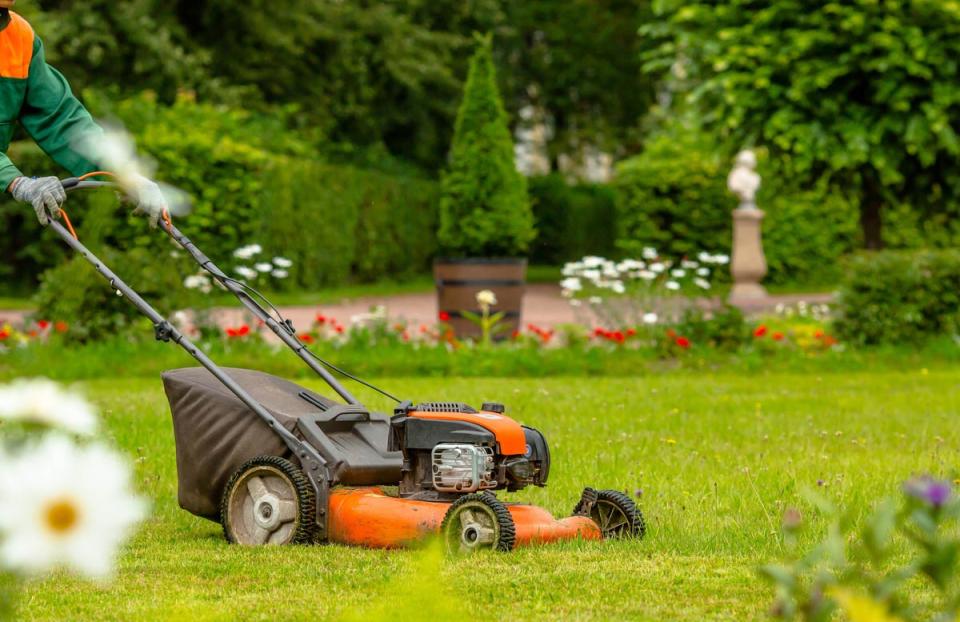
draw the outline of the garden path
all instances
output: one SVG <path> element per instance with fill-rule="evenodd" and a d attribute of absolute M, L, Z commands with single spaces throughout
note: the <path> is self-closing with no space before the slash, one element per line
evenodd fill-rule
<path fill-rule="evenodd" d="M 347 299 L 335 304 L 279 307 L 281 311 L 299 329 L 304 330 L 310 327 L 318 313 L 334 318 L 342 324 L 348 325 L 351 317 L 368 313 L 374 306 L 383 305 L 387 310 L 388 317 L 414 324 L 433 324 L 437 317 L 437 307 L 434 291 L 384 296 L 372 296 Z M 588 311 L 575 309 L 562 297 L 558 286 L 551 284 L 529 284 L 523 310 L 523 322 L 550 328 L 559 324 L 579 322 L 591 325 L 593 321 Z M 764 303 L 746 310 L 750 313 L 773 309 L 777 304 L 793 304 L 802 300 L 811 303 L 830 303 L 834 295 L 827 293 L 798 294 L 773 295 Z M 245 312 L 239 308 L 220 308 L 215 312 L 219 324 L 223 326 L 237 326 L 247 321 Z M 0 326 L 6 321 L 18 326 L 29 312 L 23 310 L 0 311 Z M 713 300 L 707 304 L 716 305 L 719 301 Z"/>

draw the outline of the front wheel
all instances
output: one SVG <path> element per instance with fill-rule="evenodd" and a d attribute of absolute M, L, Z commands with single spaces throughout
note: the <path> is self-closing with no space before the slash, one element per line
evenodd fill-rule
<path fill-rule="evenodd" d="M 515 542 L 515 527 L 513 519 L 507 507 L 490 492 L 478 494 L 469 494 L 461 497 L 452 504 L 446 513 L 441 526 L 441 532 L 447 551 L 456 554 L 468 554 L 482 550 L 492 550 L 507 552 L 513 549 Z"/>
<path fill-rule="evenodd" d="M 633 500 L 623 493 L 615 490 L 595 490 L 589 487 L 584 489 L 581 499 L 574 509 L 573 514 L 590 517 L 599 527 L 604 539 L 644 538 L 646 527 L 642 513 Z"/>
<path fill-rule="evenodd" d="M 221 502 L 221 521 L 225 537 L 229 542 L 251 546 L 273 544 L 312 543 L 316 529 L 316 496 L 309 481 L 302 471 L 287 460 L 276 456 L 260 456 L 245 463 L 232 475 L 225 488 Z"/>

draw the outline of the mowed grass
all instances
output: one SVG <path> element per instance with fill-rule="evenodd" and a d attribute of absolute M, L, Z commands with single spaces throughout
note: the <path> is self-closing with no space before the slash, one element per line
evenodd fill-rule
<path fill-rule="evenodd" d="M 392 379 L 384 383 L 390 390 L 414 399 L 501 400 L 513 416 L 544 431 L 551 444 L 553 463 L 549 486 L 501 496 L 541 504 L 558 515 L 568 515 L 584 484 L 642 493 L 640 502 L 649 526 L 643 541 L 591 543 L 574 542 L 452 560 L 428 551 L 375 551 L 333 545 L 252 549 L 226 545 L 217 525 L 191 516 L 177 507 L 175 458 L 171 422 L 159 380 L 103 380 L 82 385 L 102 409 L 109 437 L 136 461 L 139 487 L 153 501 L 152 517 L 123 553 L 115 582 L 98 586 L 63 575 L 28 585 L 19 609 L 26 620 L 224 620 L 443 619 L 467 615 L 477 620 L 622 619 L 655 620 L 763 620 L 773 592 L 755 575 L 757 565 L 783 557 L 778 528 L 784 507 L 800 507 L 806 523 L 802 541 L 808 545 L 821 536 L 827 523 L 805 502 L 804 491 L 813 488 L 842 506 L 868 509 L 879 498 L 897 493 L 899 483 L 913 473 L 928 472 L 954 478 L 960 441 L 956 417 L 960 403 L 956 372 L 915 370 L 899 373 L 758 376 L 677 374 L 642 378 L 516 380 L 506 379 Z"/>

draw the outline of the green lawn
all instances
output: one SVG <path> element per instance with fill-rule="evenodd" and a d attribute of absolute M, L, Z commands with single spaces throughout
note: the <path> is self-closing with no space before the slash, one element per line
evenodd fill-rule
<path fill-rule="evenodd" d="M 83 385 L 102 408 L 110 437 L 136 460 L 141 490 L 153 499 L 153 516 L 122 556 L 118 579 L 111 585 L 94 585 L 61 576 L 28 586 L 20 612 L 26 620 L 106 619 L 183 620 L 325 620 L 351 615 L 356 619 L 447 619 L 457 611 L 476 620 L 533 619 L 763 620 L 772 591 L 754 575 L 756 565 L 782 556 L 777 527 L 785 505 L 800 507 L 806 519 L 805 544 L 819 537 L 825 525 L 802 499 L 802 491 L 825 481 L 822 492 L 843 506 L 866 508 L 879 497 L 896 493 L 900 481 L 919 471 L 954 477 L 960 439 L 955 417 L 960 405 L 956 370 L 780 375 L 701 375 L 680 373 L 636 379 L 389 379 L 385 388 L 415 398 L 505 401 L 514 417 L 543 430 L 551 444 L 554 466 L 549 487 L 507 495 L 541 504 L 557 514 L 568 514 L 584 484 L 643 492 L 641 502 L 649 527 L 647 538 L 640 542 L 569 543 L 450 561 L 422 551 L 387 552 L 332 546 L 249 549 L 226 545 L 217 526 L 178 510 L 171 422 L 158 380 L 101 380 Z"/>

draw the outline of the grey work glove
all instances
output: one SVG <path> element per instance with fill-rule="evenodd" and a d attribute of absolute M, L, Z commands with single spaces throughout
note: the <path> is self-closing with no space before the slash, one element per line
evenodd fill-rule
<path fill-rule="evenodd" d="M 21 176 L 15 179 L 11 184 L 11 194 L 16 200 L 32 204 L 41 225 L 46 226 L 51 218 L 58 219 L 60 215 L 60 207 L 66 199 L 66 193 L 59 179 L 55 177 L 30 178 Z"/>
<path fill-rule="evenodd" d="M 138 174 L 134 174 L 124 181 L 126 181 L 124 189 L 137 205 L 133 214 L 143 214 L 147 216 L 151 227 L 156 227 L 162 214 L 168 207 L 166 200 L 159 186 L 151 180 Z"/>

